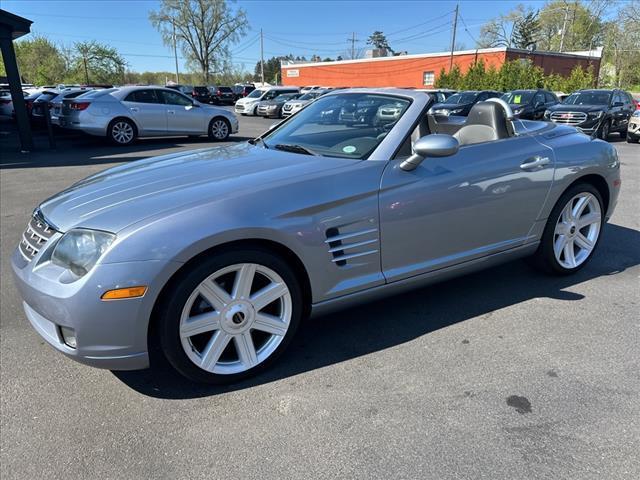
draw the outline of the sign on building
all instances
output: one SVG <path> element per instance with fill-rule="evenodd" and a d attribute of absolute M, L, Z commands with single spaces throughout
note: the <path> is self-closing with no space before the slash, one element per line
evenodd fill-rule
<path fill-rule="evenodd" d="M 287 76 L 288 78 L 299 77 L 299 70 L 297 69 L 287 69 Z"/>

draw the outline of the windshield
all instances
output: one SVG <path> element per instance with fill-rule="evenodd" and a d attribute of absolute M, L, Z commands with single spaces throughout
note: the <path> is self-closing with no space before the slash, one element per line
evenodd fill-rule
<path fill-rule="evenodd" d="M 410 100 L 388 95 L 378 94 L 344 93 L 321 97 L 263 138 L 266 146 L 270 148 L 324 156 L 358 159 L 366 159 L 376 148 L 406 111 L 410 104 Z"/>
<path fill-rule="evenodd" d="M 464 104 L 471 103 L 474 101 L 478 94 L 474 92 L 467 92 L 465 93 L 457 93 L 451 96 L 446 99 L 445 103 L 450 104 Z"/>
<path fill-rule="evenodd" d="M 568 96 L 563 102 L 564 104 L 573 105 L 608 105 L 610 100 L 610 92 L 577 92 Z"/>
<path fill-rule="evenodd" d="M 282 94 L 275 98 L 276 101 L 284 102 L 298 98 L 301 95 L 297 94 L 289 93 L 291 94 Z"/>
<path fill-rule="evenodd" d="M 505 100 L 507 103 L 519 105 L 520 104 L 529 104 L 533 97 L 535 92 L 521 92 L 516 91 L 512 92 L 508 92 L 502 95 L 501 99 Z"/>
<path fill-rule="evenodd" d="M 265 90 L 259 90 L 257 89 L 253 91 L 248 95 L 247 94 L 247 98 L 260 98 L 265 92 Z"/>
<path fill-rule="evenodd" d="M 299 97 L 299 100 L 310 100 L 315 98 L 319 95 L 312 93 L 307 93 Z"/>

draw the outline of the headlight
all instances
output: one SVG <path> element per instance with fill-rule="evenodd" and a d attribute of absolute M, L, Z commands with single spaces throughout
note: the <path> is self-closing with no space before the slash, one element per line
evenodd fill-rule
<path fill-rule="evenodd" d="M 640 117 L 640 110 L 636 110 L 632 115 L 634 117 Z"/>
<path fill-rule="evenodd" d="M 550 114 L 551 114 L 550 110 L 545 110 L 544 114 L 544 118 L 549 118 Z"/>
<path fill-rule="evenodd" d="M 461 108 L 457 109 L 454 109 L 449 112 L 450 115 L 454 115 L 462 112 L 464 110 Z"/>
<path fill-rule="evenodd" d="M 77 276 L 82 277 L 91 270 L 116 237 L 114 234 L 108 232 L 85 229 L 72 229 L 63 235 L 54 248 L 52 255 L 52 262 L 57 265 L 61 266 L 70 270 Z"/>
<path fill-rule="evenodd" d="M 524 107 L 518 107 L 516 108 L 515 108 L 511 111 L 515 114 L 518 114 L 522 112 L 524 109 Z"/>
<path fill-rule="evenodd" d="M 588 115 L 589 116 L 593 118 L 600 118 L 603 114 L 605 112 L 601 111 L 596 111 L 598 112 L 589 112 Z"/>

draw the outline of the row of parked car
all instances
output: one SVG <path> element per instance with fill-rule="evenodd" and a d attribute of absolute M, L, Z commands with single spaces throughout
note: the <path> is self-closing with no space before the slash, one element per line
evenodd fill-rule
<path fill-rule="evenodd" d="M 166 87 L 142 86 L 111 88 L 107 84 L 38 89 L 25 89 L 25 100 L 33 121 L 42 121 L 48 107 L 52 124 L 60 127 L 80 130 L 93 135 L 106 136 L 118 144 L 127 144 L 142 136 L 183 135 L 195 136 L 206 135 L 215 140 L 224 140 L 238 129 L 238 121 L 233 112 L 210 105 L 203 93 L 198 97 L 199 87 L 172 85 Z M 580 90 L 569 95 L 561 102 L 556 93 L 545 90 L 516 90 L 505 93 L 489 90 L 477 91 L 425 90 L 425 94 L 430 95 L 434 102 L 428 112 L 434 123 L 445 123 L 448 117 L 466 116 L 476 103 L 493 98 L 500 98 L 510 105 L 515 117 L 525 120 L 542 120 L 573 126 L 585 133 L 607 139 L 610 133 L 617 132 L 631 143 L 640 140 L 640 108 L 630 94 L 622 90 Z M 237 89 L 232 93 L 221 91 L 222 87 L 215 87 L 220 94 L 217 103 L 235 103 L 234 112 L 241 115 L 257 115 L 270 118 L 282 118 L 290 116 L 336 88 L 267 86 L 258 88 L 246 85 L 236 85 Z M 385 105 L 384 109 L 373 109 L 366 105 L 345 105 L 338 111 L 327 112 L 321 121 L 325 123 L 337 122 L 370 125 L 392 121 L 400 112 L 395 105 Z M 11 114 L 7 106 L 11 98 L 0 90 L 0 114 Z"/>
<path fill-rule="evenodd" d="M 448 98 L 431 106 L 429 113 L 435 116 L 466 116 L 475 103 L 492 98 L 500 98 L 509 104 L 516 118 L 532 120 L 544 120 L 560 124 L 573 126 L 584 133 L 597 136 L 602 139 L 607 139 L 611 133 L 616 132 L 629 141 L 635 143 L 640 139 L 640 106 L 629 93 L 618 89 L 594 89 L 580 90 L 564 96 L 562 102 L 555 93 L 541 89 L 534 90 L 516 90 L 505 93 L 488 90 L 484 91 L 442 92 Z"/>
<path fill-rule="evenodd" d="M 216 105 L 233 105 L 239 99 L 247 96 L 255 90 L 255 86 L 250 84 L 236 84 L 232 86 L 197 86 L 174 84 L 168 84 L 167 87 L 173 89 L 193 98 L 202 103 Z"/>

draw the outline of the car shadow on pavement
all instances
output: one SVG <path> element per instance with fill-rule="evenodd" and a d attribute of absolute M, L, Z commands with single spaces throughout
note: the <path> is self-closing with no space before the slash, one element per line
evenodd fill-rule
<path fill-rule="evenodd" d="M 125 146 L 114 145 L 103 139 L 80 134 L 64 132 L 66 134 L 56 137 L 56 149 L 40 148 L 28 153 L 20 153 L 17 148 L 9 147 L 9 140 L 5 141 L 0 138 L 0 143 L 3 153 L 0 157 L 0 170 L 7 169 L 97 165 L 103 164 L 108 165 L 115 163 L 128 162 L 156 156 L 194 149 L 207 148 L 249 141 L 252 137 L 233 135 L 225 142 L 217 143 L 205 136 L 189 138 L 185 137 L 166 137 L 144 138 L 136 140 L 133 144 Z M 37 143 L 42 145 L 46 142 L 41 138 L 37 138 Z M 17 139 L 10 139 L 14 144 Z"/>
<path fill-rule="evenodd" d="M 614 275 L 640 264 L 640 231 L 612 224 L 605 226 L 599 250 L 589 264 L 572 276 L 556 277 L 545 275 L 531 268 L 523 261 L 513 262 L 470 275 L 328 315 L 308 320 L 300 329 L 287 352 L 265 372 L 251 379 L 229 386 L 214 386 L 192 383 L 177 374 L 162 356 L 152 359 L 152 368 L 146 370 L 112 372 L 116 377 L 131 388 L 145 395 L 168 399 L 183 399 L 211 396 L 264 384 L 328 366 L 399 345 L 435 331 L 468 320 L 487 315 L 494 311 L 536 298 L 551 298 L 568 302 L 580 301 L 584 296 L 565 289 L 598 277 Z"/>

